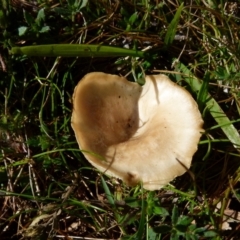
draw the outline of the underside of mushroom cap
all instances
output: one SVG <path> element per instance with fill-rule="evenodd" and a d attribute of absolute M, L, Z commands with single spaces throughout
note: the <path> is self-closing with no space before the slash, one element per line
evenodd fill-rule
<path fill-rule="evenodd" d="M 145 85 L 142 87 L 135 83 L 130 82 L 119 76 L 101 73 L 90 73 L 83 78 L 76 87 L 73 96 L 73 102 L 72 125 L 79 145 L 85 156 L 95 167 L 109 175 L 120 178 L 129 185 L 133 186 L 142 181 L 144 189 L 153 190 L 159 189 L 168 183 L 177 176 L 183 174 L 190 166 L 193 154 L 196 152 L 202 129 L 203 122 L 197 104 L 191 96 L 186 90 L 174 83 L 165 75 L 155 75 L 147 76 Z"/>

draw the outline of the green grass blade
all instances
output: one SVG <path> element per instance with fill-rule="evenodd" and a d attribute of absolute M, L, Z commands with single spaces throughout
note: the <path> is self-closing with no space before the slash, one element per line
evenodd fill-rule
<path fill-rule="evenodd" d="M 185 3 L 182 3 L 177 10 L 175 15 L 168 27 L 167 32 L 165 37 L 164 42 L 167 47 L 171 44 L 172 44 L 173 41 L 176 33 L 177 28 L 180 18 L 181 14 L 184 4 Z"/>
<path fill-rule="evenodd" d="M 210 113 L 215 120 L 221 128 L 227 137 L 233 144 L 235 148 L 240 149 L 240 137 L 238 132 L 224 112 L 216 101 L 212 97 L 209 93 L 208 96 L 206 100 L 206 106 L 207 106 Z M 184 79 L 190 86 L 193 92 L 198 93 L 202 87 L 203 82 L 193 75 L 189 69 L 183 64 L 179 62 L 175 67 L 177 71 L 182 72 L 184 75 Z"/>
<path fill-rule="evenodd" d="M 139 223 L 139 227 L 137 232 L 136 235 L 136 239 L 143 239 L 145 230 L 146 219 L 147 209 L 147 204 L 143 197 L 143 194 L 142 196 L 142 202 L 141 211 L 141 215 Z"/>
<path fill-rule="evenodd" d="M 115 215 L 115 217 L 118 223 L 119 222 L 122 220 L 122 216 L 118 214 L 117 207 L 115 203 L 114 196 L 111 192 L 104 178 L 103 177 L 102 175 L 101 177 L 102 185 L 109 203 L 112 207 L 112 209 Z"/>
<path fill-rule="evenodd" d="M 110 189 L 108 187 L 106 182 L 102 176 L 101 175 L 101 179 L 104 191 L 105 191 L 106 197 L 111 205 L 114 206 L 115 206 L 115 204 L 113 196 L 111 193 Z"/>
<path fill-rule="evenodd" d="M 59 56 L 66 57 L 118 57 L 123 56 L 144 57 L 146 56 L 146 52 L 115 47 L 99 45 L 83 44 L 54 44 L 52 45 L 40 45 L 32 46 L 18 47 L 14 47 L 10 50 L 12 54 L 23 54 L 29 56 L 38 56 L 55 57 Z"/>
<path fill-rule="evenodd" d="M 202 112 L 206 104 L 207 99 L 208 97 L 208 93 L 210 77 L 210 73 L 208 72 L 207 71 L 203 79 L 203 82 L 197 96 L 197 101 L 200 111 Z"/>

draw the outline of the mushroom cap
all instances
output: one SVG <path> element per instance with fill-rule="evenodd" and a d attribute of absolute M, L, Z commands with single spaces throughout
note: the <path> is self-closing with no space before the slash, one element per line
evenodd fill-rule
<path fill-rule="evenodd" d="M 159 189 L 176 177 L 183 174 L 190 167 L 193 154 L 196 152 L 202 129 L 203 121 L 197 105 L 195 101 L 189 93 L 183 88 L 174 83 L 166 75 L 154 75 L 146 76 L 145 81 L 145 85 L 142 87 L 135 83 L 127 81 L 124 77 L 97 72 L 87 74 L 79 83 L 74 90 L 73 99 L 72 126 L 74 131 L 80 148 L 85 156 L 91 164 L 101 171 L 107 174 L 121 179 L 132 187 L 142 181 L 144 189 L 155 190 Z"/>

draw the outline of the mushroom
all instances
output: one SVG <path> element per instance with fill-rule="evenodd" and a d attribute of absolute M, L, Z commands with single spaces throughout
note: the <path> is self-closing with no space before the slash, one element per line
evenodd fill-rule
<path fill-rule="evenodd" d="M 130 186 L 134 186 L 141 182 L 146 190 L 158 190 L 176 177 L 183 174 L 190 167 L 193 154 L 196 152 L 202 129 L 203 121 L 197 105 L 193 98 L 185 89 L 174 83 L 166 75 L 154 75 L 146 76 L 144 86 L 141 86 L 136 83 L 130 82 L 123 77 L 97 72 L 87 74 L 79 83 L 74 90 L 73 99 L 72 126 L 79 146 L 87 160 L 98 169 L 108 175 L 120 178 Z"/>

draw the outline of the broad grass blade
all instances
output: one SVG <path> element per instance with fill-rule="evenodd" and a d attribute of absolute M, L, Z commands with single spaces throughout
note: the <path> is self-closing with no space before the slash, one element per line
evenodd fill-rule
<path fill-rule="evenodd" d="M 32 46 L 18 47 L 14 47 L 10 50 L 12 54 L 23 54 L 29 56 L 37 56 L 56 57 L 60 56 L 65 57 L 118 57 L 123 56 L 144 57 L 148 54 L 145 52 L 115 47 L 99 45 L 83 44 L 54 44 L 52 45 L 40 45 Z"/>
<path fill-rule="evenodd" d="M 177 10 L 174 17 L 168 27 L 167 32 L 165 37 L 164 42 L 167 48 L 170 44 L 172 44 L 173 41 L 176 33 L 177 28 L 180 18 L 181 14 L 184 4 L 185 3 L 182 3 Z"/>
<path fill-rule="evenodd" d="M 238 132 L 224 112 L 216 101 L 212 97 L 209 93 L 206 99 L 206 106 L 207 106 L 210 113 L 215 120 L 221 128 L 225 134 L 228 139 L 233 143 L 234 147 L 240 150 L 240 137 Z M 190 86 L 193 92 L 197 93 L 197 95 L 202 88 L 203 82 L 193 75 L 189 69 L 183 64 L 179 62 L 180 63 L 176 63 L 175 68 L 178 71 L 183 73 L 184 74 L 183 78 Z"/>
<path fill-rule="evenodd" d="M 209 94 L 208 93 L 210 77 L 210 73 L 208 72 L 206 72 L 204 76 L 202 84 L 197 96 L 197 101 L 200 111 L 202 112 L 206 104 L 207 99 Z"/>
<path fill-rule="evenodd" d="M 109 188 L 108 187 L 108 186 L 104 178 L 101 176 L 101 179 L 103 187 L 104 190 L 107 198 L 109 202 L 112 206 L 115 206 L 115 204 L 113 196 Z"/>

